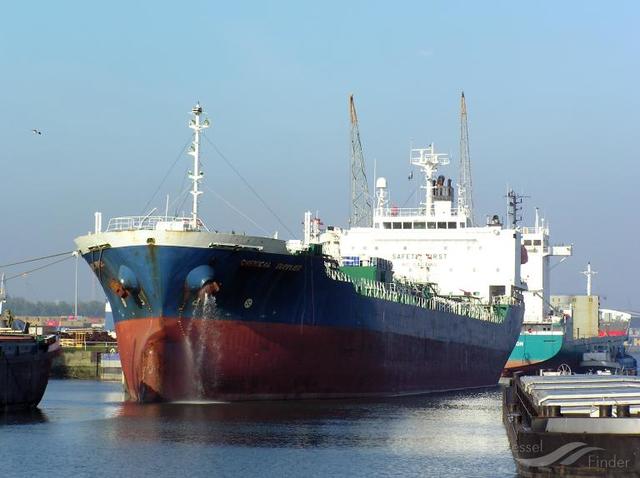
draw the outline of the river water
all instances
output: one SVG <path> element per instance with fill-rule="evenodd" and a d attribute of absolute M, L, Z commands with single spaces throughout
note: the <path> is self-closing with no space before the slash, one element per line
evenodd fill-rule
<path fill-rule="evenodd" d="M 37 413 L 0 415 L 0 476 L 4 478 L 52 476 L 141 477 L 224 477 L 337 476 L 360 477 L 382 476 L 451 477 L 498 477 L 515 476 L 515 468 L 501 421 L 501 389 L 440 394 L 428 396 L 379 400 L 336 400 L 289 402 L 134 404 L 124 402 L 120 383 L 52 379 Z"/>

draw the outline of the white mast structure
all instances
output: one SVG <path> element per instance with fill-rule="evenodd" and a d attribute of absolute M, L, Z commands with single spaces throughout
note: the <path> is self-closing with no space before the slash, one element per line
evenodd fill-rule
<path fill-rule="evenodd" d="M 189 127 L 194 130 L 194 138 L 188 154 L 193 155 L 193 171 L 189 171 L 189 177 L 192 181 L 192 188 L 191 192 L 193 200 L 192 210 L 191 227 L 194 230 L 199 229 L 198 220 L 198 206 L 199 196 L 203 193 L 199 188 L 199 184 L 204 175 L 200 170 L 200 132 L 210 126 L 210 122 L 206 118 L 202 123 L 199 118 L 204 111 L 198 102 L 192 109 L 193 119 L 190 120 Z"/>
<path fill-rule="evenodd" d="M 592 295 L 592 277 L 599 272 L 592 270 L 590 262 L 588 262 L 586 271 L 581 271 L 581 273 L 587 277 L 587 295 L 590 296 Z"/>
<path fill-rule="evenodd" d="M 447 154 L 443 153 L 436 153 L 433 142 L 426 148 L 411 149 L 410 156 L 410 163 L 421 168 L 424 174 L 425 181 L 425 185 L 420 188 L 426 189 L 425 202 L 421 203 L 424 207 L 426 216 L 432 215 L 433 209 L 433 187 L 432 182 L 433 176 L 439 165 L 447 165 L 450 161 Z"/>
<path fill-rule="evenodd" d="M 5 276 L 3 273 L 0 277 L 0 315 L 2 314 L 3 306 L 6 300 L 5 283 Z"/>

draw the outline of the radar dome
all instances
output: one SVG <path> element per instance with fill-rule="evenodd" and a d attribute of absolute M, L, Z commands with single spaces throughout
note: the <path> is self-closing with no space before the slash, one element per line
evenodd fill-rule
<path fill-rule="evenodd" d="M 382 177 L 378 177 L 376 181 L 376 188 L 387 188 L 387 182 L 386 178 Z"/>

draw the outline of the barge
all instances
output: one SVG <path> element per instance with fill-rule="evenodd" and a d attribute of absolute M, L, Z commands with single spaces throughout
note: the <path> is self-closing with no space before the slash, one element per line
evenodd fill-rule
<path fill-rule="evenodd" d="M 538 376 L 523 376 L 516 374 L 505 389 L 503 397 L 503 421 L 508 437 L 511 450 L 520 476 L 533 478 L 558 476 L 569 477 L 640 477 L 640 378 L 633 376 L 601 375 L 565 375 L 557 374 Z"/>

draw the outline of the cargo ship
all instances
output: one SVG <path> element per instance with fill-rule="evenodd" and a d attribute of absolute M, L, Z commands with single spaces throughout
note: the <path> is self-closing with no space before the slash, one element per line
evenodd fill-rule
<path fill-rule="evenodd" d="M 416 162 L 425 171 L 426 201 L 415 211 L 390 210 L 382 200 L 374 225 L 347 229 L 328 227 L 322 231 L 309 213 L 305 215 L 304 239 L 292 241 L 209 230 L 197 212 L 202 178 L 199 161 L 201 133 L 209 125 L 199 104 L 192 109 L 193 142 L 189 152 L 193 158 L 191 215 L 184 217 L 153 216 L 113 218 L 104 232 L 97 212 L 95 232 L 76 238 L 76 246 L 99 280 L 112 308 L 125 382 L 130 398 L 138 402 L 196 399 L 231 400 L 289 399 L 406 395 L 495 385 L 519 333 L 524 313 L 519 279 L 520 233 L 500 226 L 470 227 L 469 219 L 451 208 L 452 188 L 431 178 L 439 156 L 432 147 L 419 150 Z M 431 267 L 443 273 L 456 260 L 456 277 L 441 274 L 440 284 L 432 280 L 437 274 L 416 281 L 404 274 L 412 248 L 422 248 L 421 275 Z M 400 234 L 409 245 L 389 247 Z M 406 257 L 385 257 L 400 248 Z"/>
<path fill-rule="evenodd" d="M 0 412 L 27 409 L 36 407 L 40 402 L 47 387 L 52 359 L 60 350 L 59 342 L 56 336 L 38 337 L 28 334 L 28 324 L 13 318 L 8 310 L 3 315 L 4 292 L 3 281 L 0 279 Z"/>

